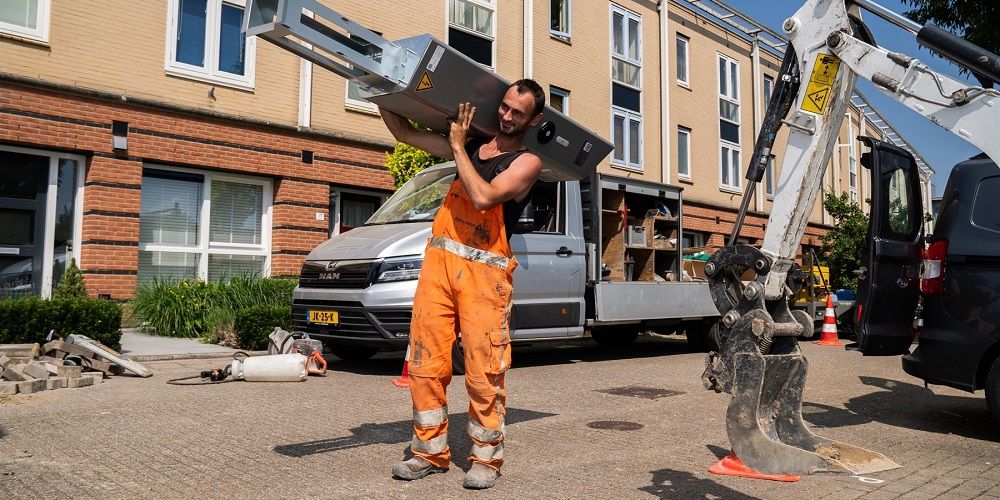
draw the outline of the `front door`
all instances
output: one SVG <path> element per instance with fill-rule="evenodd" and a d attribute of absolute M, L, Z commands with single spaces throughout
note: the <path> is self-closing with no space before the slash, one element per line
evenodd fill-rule
<path fill-rule="evenodd" d="M 918 169 L 911 154 L 891 144 L 866 137 L 860 139 L 872 150 L 862 155 L 861 164 L 870 170 L 872 181 L 872 191 L 867 250 L 858 273 L 858 336 L 860 350 L 866 355 L 897 355 L 907 353 L 912 343 L 912 328 L 914 312 L 919 295 L 919 268 L 921 260 L 923 216 Z"/>
<path fill-rule="evenodd" d="M 0 151 L 0 298 L 35 295 L 41 294 L 43 259 L 43 248 L 46 212 L 45 195 L 47 191 L 50 158 L 46 157 L 5 151 Z"/>

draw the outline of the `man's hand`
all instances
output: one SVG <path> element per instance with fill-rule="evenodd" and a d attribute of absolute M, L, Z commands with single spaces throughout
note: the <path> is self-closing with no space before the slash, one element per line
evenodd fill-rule
<path fill-rule="evenodd" d="M 385 124 L 396 140 L 423 150 L 435 156 L 450 159 L 454 157 L 448 141 L 443 135 L 429 131 L 416 129 L 411 126 L 409 120 L 380 107 L 380 113 Z"/>
<path fill-rule="evenodd" d="M 450 121 L 449 143 L 453 151 L 458 150 L 464 150 L 473 118 L 475 114 L 476 108 L 467 102 L 459 103 L 458 110 L 458 114 L 455 120 Z"/>

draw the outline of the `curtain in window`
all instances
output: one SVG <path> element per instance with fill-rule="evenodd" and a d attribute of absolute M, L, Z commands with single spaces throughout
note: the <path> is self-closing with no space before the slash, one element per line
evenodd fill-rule
<path fill-rule="evenodd" d="M 209 254 L 208 261 L 208 280 L 212 282 L 216 282 L 235 277 L 241 277 L 248 276 L 259 277 L 263 275 L 263 270 L 264 256 L 256 255 L 239 255 L 217 254 Z"/>
<path fill-rule="evenodd" d="M 263 189 L 261 185 L 244 184 L 222 181 L 214 181 L 212 185 L 210 219 L 210 234 L 209 241 L 213 243 L 260 244 L 262 232 L 262 209 Z"/>
<path fill-rule="evenodd" d="M 201 199 L 202 181 L 149 176 L 144 176 L 142 182 L 140 217 L 140 243 L 145 243 L 194 246 L 198 245 L 198 238 L 201 208 Z"/>

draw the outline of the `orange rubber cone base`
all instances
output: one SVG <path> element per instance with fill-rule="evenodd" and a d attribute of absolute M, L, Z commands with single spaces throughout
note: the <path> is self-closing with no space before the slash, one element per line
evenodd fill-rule
<path fill-rule="evenodd" d="M 731 453 L 708 469 L 710 473 L 721 475 L 726 475 L 756 479 L 760 479 L 784 482 L 797 482 L 801 477 L 797 475 L 769 474 L 759 473 L 749 468 L 734 454 Z"/>
<path fill-rule="evenodd" d="M 408 373 L 408 361 L 404 361 L 404 365 L 401 376 L 391 381 L 394 386 L 398 388 L 409 388 L 410 384 Z"/>
<path fill-rule="evenodd" d="M 835 334 L 834 335 L 828 336 L 824 335 L 820 337 L 822 338 L 816 342 L 817 345 L 828 346 L 842 346 L 844 345 Z"/>

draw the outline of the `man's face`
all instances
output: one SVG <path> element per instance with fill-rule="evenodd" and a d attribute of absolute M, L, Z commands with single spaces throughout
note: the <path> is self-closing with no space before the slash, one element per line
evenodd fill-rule
<path fill-rule="evenodd" d="M 517 136 L 523 134 L 529 127 L 537 124 L 541 118 L 541 113 L 534 115 L 534 99 L 531 92 L 518 93 L 517 87 L 511 87 L 505 93 L 498 111 L 500 134 L 508 136 Z"/>

